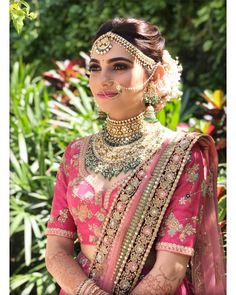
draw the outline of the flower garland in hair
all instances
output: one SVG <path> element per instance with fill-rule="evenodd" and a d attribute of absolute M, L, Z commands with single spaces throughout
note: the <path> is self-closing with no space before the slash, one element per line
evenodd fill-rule
<path fill-rule="evenodd" d="M 178 58 L 174 59 L 171 56 L 167 50 L 164 50 L 163 53 L 162 60 L 163 60 L 162 64 L 164 68 L 164 74 L 162 78 L 156 83 L 156 87 L 157 93 L 160 97 L 166 101 L 170 101 L 174 99 L 179 98 L 184 93 L 179 89 L 180 87 L 180 79 L 181 77 L 182 67 L 179 63 L 179 62 Z"/>

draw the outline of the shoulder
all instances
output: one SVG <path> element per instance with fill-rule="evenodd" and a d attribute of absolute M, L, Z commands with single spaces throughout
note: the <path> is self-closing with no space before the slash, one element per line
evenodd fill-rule
<path fill-rule="evenodd" d="M 90 139 L 92 135 L 88 135 L 90 136 L 87 136 L 75 139 L 68 144 L 65 149 L 64 156 L 66 160 L 70 160 L 72 158 L 76 155 L 80 155 L 79 154 L 84 143 Z"/>
<path fill-rule="evenodd" d="M 174 131 L 169 129 L 169 128 L 162 126 L 162 131 L 163 129 L 164 138 L 169 140 L 169 142 L 173 142 L 181 144 L 185 144 L 189 143 L 190 147 L 190 149 L 194 148 L 199 150 L 207 146 L 214 146 L 214 140 L 211 136 L 198 132 L 191 132 L 180 130 Z"/>

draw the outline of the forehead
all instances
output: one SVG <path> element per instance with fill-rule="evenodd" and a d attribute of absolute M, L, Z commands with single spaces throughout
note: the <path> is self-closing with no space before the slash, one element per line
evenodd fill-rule
<path fill-rule="evenodd" d="M 126 52 L 125 48 L 113 41 L 111 43 L 112 47 L 107 53 L 103 54 L 98 54 L 94 49 L 91 53 L 91 59 L 96 59 L 99 61 L 103 61 L 118 57 L 123 57 L 128 59 L 132 61 L 134 61 L 134 57 L 127 51 Z"/>

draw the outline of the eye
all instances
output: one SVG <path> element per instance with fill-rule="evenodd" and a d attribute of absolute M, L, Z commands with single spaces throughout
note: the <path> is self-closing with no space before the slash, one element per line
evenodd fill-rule
<path fill-rule="evenodd" d="M 128 69 L 128 66 L 126 64 L 122 63 L 116 63 L 118 64 L 114 64 L 113 69 L 116 70 L 124 70 Z"/>
<path fill-rule="evenodd" d="M 100 70 L 100 66 L 96 64 L 90 64 L 89 67 L 89 72 L 99 71 Z"/>

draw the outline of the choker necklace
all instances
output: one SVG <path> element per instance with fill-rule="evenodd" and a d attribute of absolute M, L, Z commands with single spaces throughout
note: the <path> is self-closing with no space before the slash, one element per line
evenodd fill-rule
<path fill-rule="evenodd" d="M 113 120 L 108 117 L 106 121 L 105 125 L 102 131 L 102 133 L 104 140 L 108 145 L 116 147 L 119 146 L 130 144 L 136 141 L 142 137 L 145 131 L 144 120 L 144 116 L 142 112 L 141 114 L 129 119 L 117 121 Z"/>
<path fill-rule="evenodd" d="M 158 122 L 153 124 L 146 122 L 142 119 L 141 123 L 142 113 L 136 117 L 122 121 L 107 120 L 107 124 L 104 129 L 100 132 L 91 136 L 85 155 L 85 164 L 87 168 L 96 173 L 103 175 L 107 180 L 117 176 L 122 172 L 126 173 L 136 168 L 153 154 L 161 144 L 163 139 L 163 130 L 162 125 Z M 125 133 L 120 133 L 122 129 Z M 128 124 L 123 124 L 124 121 Z M 110 127 L 107 130 L 107 125 Z"/>

